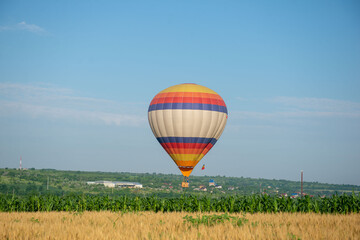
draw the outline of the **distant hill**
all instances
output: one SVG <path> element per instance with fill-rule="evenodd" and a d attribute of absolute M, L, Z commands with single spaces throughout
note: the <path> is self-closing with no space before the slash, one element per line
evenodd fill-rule
<path fill-rule="evenodd" d="M 124 195 L 156 195 L 162 197 L 175 197 L 184 194 L 204 195 L 216 197 L 220 197 L 226 195 L 243 195 L 260 194 L 297 196 L 294 193 L 300 192 L 300 182 L 298 181 L 259 179 L 238 177 L 212 176 L 192 176 L 190 179 L 190 186 L 187 190 L 181 188 L 182 175 L 169 174 L 143 173 L 111 172 L 66 171 L 51 169 L 35 169 L 21 170 L 2 168 L 0 171 L 0 194 L 15 194 L 19 196 L 25 196 L 31 194 L 45 194 L 49 193 L 58 195 L 71 194 Z M 328 184 L 313 182 L 304 182 L 303 187 L 304 193 L 315 196 L 328 196 L 336 193 L 340 194 L 360 193 L 360 186 L 354 185 L 348 185 Z M 90 185 L 86 183 L 89 181 L 121 181 L 138 182 L 143 185 L 143 189 L 111 188 L 100 185 Z M 210 179 L 214 180 L 214 186 L 209 186 Z"/>

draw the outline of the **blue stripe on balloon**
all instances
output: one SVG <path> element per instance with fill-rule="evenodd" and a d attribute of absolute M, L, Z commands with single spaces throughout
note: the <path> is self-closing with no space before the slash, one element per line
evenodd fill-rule
<path fill-rule="evenodd" d="M 191 103 L 163 103 L 159 104 L 154 104 L 149 106 L 148 112 L 157 110 L 174 109 L 184 109 L 203 110 L 207 110 L 214 111 L 223 112 L 227 114 L 228 113 L 227 110 L 226 106 L 223 106 L 211 104 Z"/>
<path fill-rule="evenodd" d="M 217 139 L 215 138 L 210 138 L 192 137 L 158 137 L 157 139 L 159 143 L 203 143 L 207 144 L 211 143 L 214 146 L 217 141 Z"/>

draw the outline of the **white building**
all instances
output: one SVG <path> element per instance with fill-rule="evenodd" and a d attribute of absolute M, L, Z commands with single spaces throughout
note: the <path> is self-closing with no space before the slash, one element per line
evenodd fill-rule
<path fill-rule="evenodd" d="M 115 186 L 116 185 L 112 182 L 105 182 L 103 183 L 105 187 L 107 187 L 114 188 Z"/>
<path fill-rule="evenodd" d="M 109 181 L 88 181 L 87 184 L 89 185 L 93 185 L 97 184 L 106 186 L 107 187 L 113 188 L 118 187 L 135 188 L 143 188 L 143 185 L 139 183 L 135 182 L 127 182 Z"/>

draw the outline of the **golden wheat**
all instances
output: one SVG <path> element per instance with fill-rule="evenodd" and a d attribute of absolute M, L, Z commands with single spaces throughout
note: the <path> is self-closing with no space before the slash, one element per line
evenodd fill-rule
<path fill-rule="evenodd" d="M 0 217 L 0 239 L 7 239 L 130 239 L 253 239 L 360 239 L 360 214 L 338 215 L 323 214 L 323 215 L 311 213 L 305 214 L 298 213 L 292 214 L 288 213 L 270 214 L 246 214 L 245 218 L 249 220 L 242 226 L 236 226 L 228 222 L 209 227 L 202 225 L 196 227 L 182 218 L 187 215 L 192 216 L 210 215 L 205 213 L 159 213 L 147 212 L 131 213 L 95 212 L 74 213 L 64 212 L 19 212 L 7 213 L 1 212 Z M 233 216 L 244 217 L 240 214 L 231 214 Z"/>

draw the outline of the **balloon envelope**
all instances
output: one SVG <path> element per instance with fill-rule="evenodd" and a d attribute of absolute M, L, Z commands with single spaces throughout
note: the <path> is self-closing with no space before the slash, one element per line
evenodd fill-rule
<path fill-rule="evenodd" d="M 180 84 L 168 88 L 162 91 L 155 96 L 151 102 L 148 111 L 148 118 L 150 126 L 157 140 L 174 161 L 184 176 L 188 177 L 197 164 L 217 142 L 225 127 L 228 115 L 227 108 L 222 98 L 214 91 L 204 86 L 193 84 Z"/>

